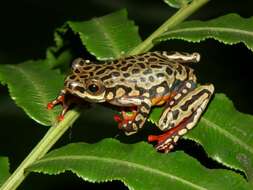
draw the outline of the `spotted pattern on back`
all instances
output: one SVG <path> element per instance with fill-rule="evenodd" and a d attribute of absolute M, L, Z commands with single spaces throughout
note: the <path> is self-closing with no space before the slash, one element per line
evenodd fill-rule
<path fill-rule="evenodd" d="M 73 67 L 73 73 L 66 79 L 65 84 L 70 84 L 74 81 L 85 86 L 85 82 L 93 78 L 98 78 L 96 79 L 101 80 L 106 89 L 105 97 L 112 97 L 107 94 L 113 95 L 113 97 L 127 96 L 131 96 L 133 90 L 138 91 L 140 96 L 146 93 L 150 94 L 150 98 L 157 96 L 161 96 L 167 94 L 171 90 L 173 83 L 177 80 L 183 81 L 188 79 L 195 81 L 196 79 L 192 69 L 185 65 L 183 67 L 180 63 L 179 64 L 180 60 L 170 59 L 170 56 L 174 55 L 167 52 L 150 52 L 142 54 L 128 57 L 117 60 L 95 63 L 85 60 L 80 62 Z M 116 93 L 120 86 L 123 89 L 125 93 Z M 77 87 L 67 86 L 70 91 L 75 89 Z M 155 89 L 163 86 L 164 90 L 157 90 Z"/>

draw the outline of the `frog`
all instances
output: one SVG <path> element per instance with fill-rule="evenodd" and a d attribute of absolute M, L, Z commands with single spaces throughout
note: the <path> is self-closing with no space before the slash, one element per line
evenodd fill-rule
<path fill-rule="evenodd" d="M 196 52 L 191 53 L 171 51 L 154 51 L 107 61 L 101 61 L 97 63 L 84 58 L 76 58 L 72 63 L 71 73 L 66 78 L 64 82 L 64 87 L 60 92 L 58 97 L 47 105 L 48 109 L 52 109 L 56 104 L 62 104 L 63 108 L 59 117 L 61 121 L 72 103 L 66 97 L 70 95 L 88 102 L 95 103 L 108 103 L 117 107 L 122 108 L 120 114 L 113 117 L 118 124 L 118 128 L 123 131 L 126 135 L 131 135 L 140 131 L 143 127 L 153 107 L 161 107 L 163 110 L 158 121 L 155 123 L 162 133 L 158 135 L 149 135 L 147 141 L 155 144 L 155 150 L 167 153 L 171 151 L 174 147 L 179 139 L 194 127 L 198 122 L 202 114 L 205 110 L 214 92 L 214 85 L 210 83 L 202 85 L 198 84 L 194 69 L 188 65 L 192 63 L 196 63 L 200 61 L 200 54 Z"/>

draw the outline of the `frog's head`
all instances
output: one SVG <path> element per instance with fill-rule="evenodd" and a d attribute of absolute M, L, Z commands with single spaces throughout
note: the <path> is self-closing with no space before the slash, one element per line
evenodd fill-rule
<path fill-rule="evenodd" d="M 85 67 L 89 67 L 90 63 L 80 58 L 78 58 L 73 61 L 72 66 L 72 73 L 65 79 L 64 88 L 67 92 L 83 99 L 90 102 L 104 102 L 105 100 L 105 88 L 101 80 L 98 78 L 91 76 L 90 76 L 89 72 L 86 71 Z"/>

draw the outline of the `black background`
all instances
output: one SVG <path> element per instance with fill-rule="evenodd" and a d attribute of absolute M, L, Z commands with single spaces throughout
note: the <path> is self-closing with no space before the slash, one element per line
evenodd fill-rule
<path fill-rule="evenodd" d="M 30 59 L 44 58 L 46 48 L 54 44 L 53 39 L 53 31 L 69 20 L 88 20 L 95 16 L 98 17 L 126 7 L 130 17 L 139 27 L 140 34 L 143 40 L 149 35 L 169 17 L 176 11 L 169 7 L 161 1 L 157 0 L 138 1 L 134 0 L 85 0 L 81 1 L 75 0 L 70 1 L 64 0 L 59 1 L 39 0 L 1 1 L 0 6 L 0 64 L 15 64 Z M 202 83 L 210 82 L 214 84 L 217 92 L 225 93 L 234 103 L 238 110 L 246 113 L 253 114 L 252 86 L 253 78 L 252 72 L 253 56 L 252 52 L 241 43 L 231 46 L 222 44 L 213 40 L 209 40 L 199 43 L 189 43 L 178 40 L 172 40 L 161 44 L 153 49 L 156 50 L 167 50 L 186 51 L 191 52 L 196 51 L 201 53 L 202 57 L 201 63 L 194 67 L 196 70 L 199 81 Z M 22 109 L 18 108 L 8 95 L 8 91 L 6 87 L 0 85 L 0 112 L 1 126 L 0 131 L 0 156 L 9 156 L 12 172 L 37 143 L 45 133 L 48 128 L 40 126 L 27 117 L 24 113 Z M 120 136 L 118 138 L 123 141 L 129 143 L 146 139 L 145 132 L 133 137 L 123 137 L 117 130 L 112 120 L 113 112 L 107 112 L 107 108 L 97 107 L 87 111 L 83 115 L 71 130 L 57 143 L 56 147 L 75 141 L 96 142 L 101 139 L 108 137 Z M 69 172 L 56 176 L 52 176 L 32 174 L 26 179 L 19 189 L 56 189 L 84 188 L 89 189 L 113 187 L 119 189 L 128 189 L 120 182 L 112 182 L 97 184 L 85 182 Z M 208 20 L 222 15 L 235 12 L 244 17 L 248 17 L 253 16 L 253 3 L 251 0 L 237 1 L 219 0 L 213 0 L 195 13 L 190 19 Z"/>

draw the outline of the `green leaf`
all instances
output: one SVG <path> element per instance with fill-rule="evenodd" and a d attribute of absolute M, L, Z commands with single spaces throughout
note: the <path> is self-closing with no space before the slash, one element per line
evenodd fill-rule
<path fill-rule="evenodd" d="M 215 160 L 229 167 L 243 171 L 246 174 L 249 181 L 253 181 L 253 140 L 252 136 L 253 132 L 253 116 L 246 114 L 241 113 L 237 111 L 234 107 L 232 103 L 225 95 L 221 94 L 216 94 L 213 100 L 212 100 L 205 113 L 201 118 L 200 121 L 196 127 L 186 135 L 186 138 L 189 138 L 201 144 L 207 152 L 210 157 Z M 156 122 L 159 118 L 162 111 L 161 107 L 156 109 L 154 109 L 149 118 L 152 122 Z"/>
<path fill-rule="evenodd" d="M 185 22 L 162 34 L 159 38 L 155 39 L 155 42 L 164 41 L 171 39 L 178 39 L 185 40 L 191 42 L 199 42 L 204 40 L 210 38 L 217 40 L 220 42 L 231 45 L 241 42 L 245 44 L 252 52 L 253 50 L 253 17 L 249 18 L 243 18 L 236 14 L 227 14 L 229 15 L 222 16 L 218 18 L 208 21 L 191 21 Z"/>
<path fill-rule="evenodd" d="M 60 74 L 57 70 L 50 70 L 48 66 L 49 65 L 47 60 L 40 60 L 38 61 L 28 61 L 24 63 L 15 65 L 0 65 L 0 82 L 3 84 L 7 84 L 11 97 L 16 103 L 19 106 L 33 119 L 39 123 L 43 125 L 50 125 L 54 123 L 57 115 L 60 109 L 60 106 L 54 109 L 49 111 L 46 107 L 48 102 L 56 98 L 56 97 L 63 85 L 64 76 Z"/>
<path fill-rule="evenodd" d="M 202 190 L 207 189 L 211 190 L 212 189 L 250 189 L 250 187 L 242 176 L 231 171 L 218 169 L 217 170 L 204 168 L 201 164 L 189 156 L 182 152 L 176 152 L 172 154 L 161 154 L 156 152 L 151 145 L 142 142 L 140 143 L 129 145 L 124 144 L 112 139 L 107 139 L 95 144 L 77 143 L 68 145 L 57 150 L 54 150 L 43 158 L 32 165 L 27 170 L 47 174 L 58 174 L 66 171 L 70 171 L 85 180 L 92 182 L 98 182 L 116 180 L 120 180 L 131 189 L 161 189 L 159 190 L 168 189 L 172 190 L 185 189 L 197 189 Z"/>
<path fill-rule="evenodd" d="M 177 8 L 178 9 L 186 5 L 191 2 L 193 1 L 191 0 L 164 0 L 165 3 L 174 8 Z"/>
<path fill-rule="evenodd" d="M 94 18 L 89 21 L 79 22 L 68 22 L 69 27 L 76 33 L 78 33 L 80 37 L 82 42 L 86 47 L 90 53 L 94 55 L 97 59 L 102 60 L 113 59 L 121 57 L 141 42 L 141 40 L 138 34 L 138 28 L 134 25 L 133 21 L 128 21 L 127 14 L 126 10 L 122 10 L 99 18 Z"/>
<path fill-rule="evenodd" d="M 2 183 L 3 185 L 3 183 L 8 177 L 10 175 L 9 170 L 9 165 L 8 158 L 6 157 L 0 157 L 0 187 Z"/>

